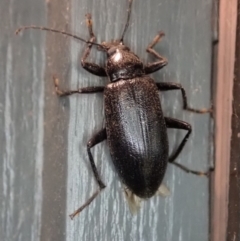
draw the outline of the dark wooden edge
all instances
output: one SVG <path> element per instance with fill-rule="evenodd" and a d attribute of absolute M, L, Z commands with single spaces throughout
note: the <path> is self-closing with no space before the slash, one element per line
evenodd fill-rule
<path fill-rule="evenodd" d="M 240 118 L 239 120 L 240 114 L 240 13 L 240 0 L 238 0 L 238 13 L 237 20 L 236 43 L 236 49 L 235 62 L 234 79 L 233 88 L 232 117 L 231 150 L 230 168 L 229 179 L 229 198 L 228 215 L 227 236 L 227 240 L 230 241 L 240 240 L 240 179 Z"/>
<path fill-rule="evenodd" d="M 70 39 L 58 34 L 46 32 L 46 57 L 45 78 L 44 83 L 45 87 L 44 126 L 44 158 L 42 180 L 43 197 L 42 204 L 42 222 L 40 240 L 43 241 L 50 240 L 55 241 L 64 241 L 66 233 L 66 201 L 67 191 L 66 187 L 67 173 L 67 149 L 68 144 L 66 142 L 68 134 L 67 128 L 69 120 L 69 103 L 67 99 L 62 100 L 56 96 L 53 80 L 53 75 L 60 79 L 61 86 L 65 87 L 69 78 L 68 73 L 69 65 Z M 65 26 L 64 30 L 70 32 L 68 29 L 68 22 L 70 18 L 69 5 L 70 4 L 68 0 L 63 0 L 60 5 L 58 0 L 53 0 L 48 2 L 47 8 L 48 6 L 47 26 L 56 29 L 61 29 Z"/>
<path fill-rule="evenodd" d="M 212 179 L 212 184 L 211 188 L 212 192 L 211 209 L 211 232 L 210 239 L 213 241 L 225 241 L 227 236 L 228 205 L 229 183 L 230 156 L 231 146 L 231 135 L 232 99 L 232 95 L 234 75 L 235 49 L 236 37 L 237 4 L 237 0 L 219 0 L 219 38 L 217 56 L 216 87 L 214 106 L 215 130 L 215 170 Z"/>

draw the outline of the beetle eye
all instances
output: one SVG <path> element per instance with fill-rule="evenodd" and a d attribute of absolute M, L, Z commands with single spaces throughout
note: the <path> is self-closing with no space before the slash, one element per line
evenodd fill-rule
<path fill-rule="evenodd" d="M 114 47 L 115 48 L 110 48 L 108 51 L 108 55 L 110 56 L 114 54 L 116 52 L 116 48 Z"/>
<path fill-rule="evenodd" d="M 125 45 L 121 48 L 125 51 L 130 51 L 130 49 L 126 46 Z"/>

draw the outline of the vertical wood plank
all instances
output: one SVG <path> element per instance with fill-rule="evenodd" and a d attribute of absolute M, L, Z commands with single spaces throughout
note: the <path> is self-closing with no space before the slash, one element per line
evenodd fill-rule
<path fill-rule="evenodd" d="M 237 28 L 236 43 L 236 51 L 235 58 L 233 92 L 232 115 L 232 119 L 231 126 L 232 124 L 231 133 L 231 153 L 229 177 L 229 197 L 228 214 L 227 237 L 227 241 L 232 241 L 240 239 L 240 230 L 239 226 L 240 220 L 240 188 L 239 184 L 240 180 L 240 151 L 239 153 L 240 147 L 240 124 L 239 120 L 240 112 L 240 94 L 239 96 L 240 90 L 240 14 L 239 16 L 240 10 L 240 1 L 238 1 L 237 19 L 237 23 L 236 30 Z"/>
<path fill-rule="evenodd" d="M 226 233 L 228 213 L 229 170 L 229 167 L 231 143 L 231 127 L 232 105 L 232 93 L 234 74 L 235 48 L 236 34 L 237 6 L 237 0 L 220 0 L 219 13 L 219 36 L 217 78 L 215 109 L 215 118 L 216 122 L 215 137 L 216 135 L 215 144 L 215 163 L 214 188 L 212 211 L 212 234 L 211 240 L 216 241 L 222 241 L 226 240 Z"/>
<path fill-rule="evenodd" d="M 44 35 L 35 35 L 31 33 L 27 35 L 17 36 L 14 33 L 17 27 L 31 23 L 40 24 L 45 24 L 46 14 L 45 5 L 43 1 L 34 1 L 30 0 L 12 1 L 4 0 L 0 2 L 0 14 L 1 18 L 0 25 L 1 32 L 0 39 L 0 70 L 1 74 L 0 89 L 0 195 L 0 207 L 1 211 L 0 222 L 0 240 L 9 241 L 30 240 L 35 241 L 39 240 L 41 227 L 42 183 L 43 147 L 43 122 L 44 90 L 43 79 L 45 67 L 44 39 Z"/>
<path fill-rule="evenodd" d="M 57 97 L 53 82 L 53 76 L 58 77 L 63 88 L 68 81 L 68 70 L 72 64 L 69 60 L 69 38 L 65 38 L 63 35 L 50 33 L 47 33 L 45 52 L 46 56 L 46 69 L 44 78 L 45 90 L 45 100 L 44 116 L 45 120 L 44 125 L 44 154 L 43 177 L 43 190 L 41 239 L 43 241 L 50 241 L 54 240 L 61 241 L 65 241 L 66 193 L 67 165 L 67 144 L 68 140 L 67 135 L 67 129 L 69 113 L 68 112 L 68 98 L 63 100 Z M 68 0 L 61 1 L 60 5 L 58 0 L 48 1 L 48 7 L 47 26 L 56 29 L 68 31 L 69 14 L 70 4 Z M 42 34 L 44 31 L 41 31 L 35 34 Z"/>
<path fill-rule="evenodd" d="M 144 202 L 140 211 L 136 216 L 132 216 L 123 195 L 120 182 L 113 168 L 106 143 L 102 143 L 92 150 L 103 180 L 107 183 L 107 187 L 90 206 L 72 221 L 67 218 L 67 240 L 176 240 L 197 240 L 201 241 L 209 239 L 208 203 L 209 199 L 208 179 L 185 174 L 181 171 L 169 165 L 166 177 L 164 181 L 171 190 L 171 195 L 167 198 L 155 197 Z M 211 61 L 212 36 L 211 21 L 212 1 L 205 0 L 201 1 L 140 1 L 133 1 L 133 12 L 129 29 L 126 35 L 126 44 L 146 62 L 152 60 L 145 51 L 146 47 L 160 29 L 166 33 L 164 40 L 156 46 L 156 50 L 168 58 L 169 64 L 165 69 L 153 75 L 156 82 L 165 81 L 171 81 L 180 82 L 186 89 L 190 105 L 199 108 L 210 106 Z M 86 144 L 93 134 L 104 126 L 103 100 L 101 94 L 70 97 L 70 111 L 68 145 L 68 167 L 67 212 L 70 213 L 86 201 L 86 199 L 97 189 L 89 164 L 86 151 Z M 72 31 L 83 37 L 88 38 L 84 15 L 88 12 L 92 13 L 94 28 L 98 42 L 119 38 L 123 29 L 126 17 L 127 1 L 116 1 L 102 0 L 96 1 L 72 0 Z M 184 151 L 177 161 L 193 169 L 206 170 L 209 166 L 209 132 L 211 128 L 209 115 L 198 115 L 182 111 L 182 101 L 179 92 L 160 93 L 165 115 L 181 119 L 191 123 L 193 127 L 193 133 Z M 93 76 L 81 69 L 74 67 L 71 73 L 71 88 L 75 89 L 78 87 L 107 84 L 107 80 Z M 72 41 L 72 62 L 77 63 L 79 56 L 83 51 L 83 44 Z M 181 140 L 183 132 L 169 131 L 171 145 L 173 149 Z M 94 51 L 89 59 L 98 63 L 104 64 L 102 54 Z"/>

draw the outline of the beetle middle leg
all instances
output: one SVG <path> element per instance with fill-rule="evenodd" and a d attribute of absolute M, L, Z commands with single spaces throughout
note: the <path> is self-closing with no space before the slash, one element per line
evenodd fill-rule
<path fill-rule="evenodd" d="M 159 82 L 161 83 L 156 83 L 157 86 L 160 91 L 177 90 L 181 90 L 182 97 L 183 101 L 183 109 L 186 110 L 196 113 L 200 113 L 200 114 L 212 112 L 212 109 L 195 109 L 188 106 L 186 92 L 184 88 L 183 88 L 181 84 L 177 83 L 167 82 Z"/>
<path fill-rule="evenodd" d="M 183 149 L 192 131 L 191 125 L 186 122 L 172 118 L 168 117 L 165 117 L 165 120 L 167 128 L 171 128 L 185 130 L 189 131 L 187 133 L 180 144 L 175 152 L 170 156 L 168 161 L 173 164 L 175 165 L 184 171 L 188 173 L 191 173 L 197 175 L 203 176 L 207 176 L 209 175 L 209 171 L 207 172 L 202 172 L 188 169 L 188 168 L 180 164 L 175 162 L 176 159 Z"/>
<path fill-rule="evenodd" d="M 162 38 L 165 35 L 164 32 L 161 31 L 153 40 L 148 46 L 146 50 L 149 54 L 150 53 L 158 59 L 158 61 L 148 64 L 144 67 L 145 72 L 146 74 L 150 74 L 157 71 L 167 65 L 168 61 L 153 49 L 153 48 Z"/>
<path fill-rule="evenodd" d="M 105 77 L 107 76 L 106 72 L 104 68 L 94 63 L 88 62 L 86 60 L 88 57 L 90 53 L 92 48 L 92 44 L 90 43 L 88 43 L 86 46 L 84 53 L 81 59 L 81 63 L 83 68 L 89 72 L 93 74 L 101 77 Z M 92 25 L 92 23 L 91 14 L 87 13 L 89 14 L 86 14 L 87 24 L 90 37 L 89 42 L 94 42 L 95 42 L 96 38 L 93 32 Z"/>
<path fill-rule="evenodd" d="M 147 52 L 148 52 L 155 56 L 155 57 L 160 60 L 146 65 L 144 68 L 146 74 L 150 74 L 157 71 L 167 65 L 168 61 L 153 49 L 153 48 L 162 38 L 165 34 L 161 31 L 153 40 L 149 45 L 147 48 Z M 180 89 L 182 93 L 183 103 L 183 109 L 186 110 L 196 113 L 207 113 L 212 112 L 212 109 L 200 109 L 200 110 L 189 107 L 187 103 L 187 99 L 185 90 L 180 84 L 176 83 L 166 83 L 160 82 L 162 83 L 156 83 L 156 86 L 157 84 L 159 90 L 163 91 Z"/>
<path fill-rule="evenodd" d="M 92 155 L 90 149 L 101 142 L 107 139 L 106 128 L 104 128 L 96 134 L 88 141 L 87 146 L 87 151 L 89 159 L 94 176 L 99 186 L 99 190 L 96 191 L 84 204 L 73 213 L 70 216 L 71 220 L 72 219 L 84 209 L 89 205 L 90 205 L 92 201 L 96 198 L 101 191 L 101 190 L 105 188 L 106 186 L 101 179 L 96 166 Z"/>

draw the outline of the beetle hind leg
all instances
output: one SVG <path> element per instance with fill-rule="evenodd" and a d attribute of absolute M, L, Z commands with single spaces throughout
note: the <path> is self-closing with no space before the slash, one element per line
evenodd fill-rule
<path fill-rule="evenodd" d="M 96 198 L 101 191 L 101 190 L 105 188 L 106 186 L 101 179 L 96 166 L 92 155 L 90 149 L 101 142 L 107 139 L 106 130 L 106 128 L 104 128 L 95 135 L 88 141 L 87 148 L 88 155 L 92 170 L 95 178 L 99 186 L 99 189 L 93 193 L 93 195 L 79 208 L 70 215 L 69 215 L 72 220 L 76 215 L 77 215 L 84 209 L 90 205 L 92 201 Z"/>
<path fill-rule="evenodd" d="M 106 128 L 104 128 L 95 135 L 88 141 L 87 148 L 88 155 L 92 170 L 94 174 L 96 180 L 101 190 L 102 189 L 106 187 L 104 183 L 102 181 L 98 172 L 92 155 L 90 149 L 101 142 L 107 139 Z"/>
<path fill-rule="evenodd" d="M 168 161 L 174 165 L 178 167 L 187 173 L 190 173 L 201 176 L 209 176 L 210 172 L 214 170 L 210 168 L 209 171 L 205 172 L 198 171 L 192 170 L 188 168 L 181 164 L 175 162 L 176 159 L 183 149 L 192 131 L 191 125 L 186 122 L 168 117 L 165 117 L 165 120 L 167 128 L 171 128 L 185 130 L 189 131 L 187 133 L 180 144 L 175 152 L 170 156 Z"/>

